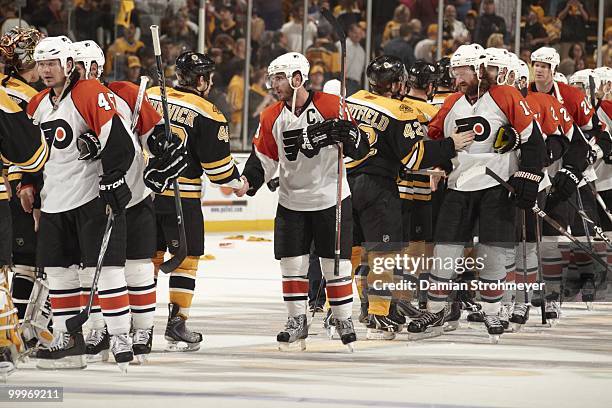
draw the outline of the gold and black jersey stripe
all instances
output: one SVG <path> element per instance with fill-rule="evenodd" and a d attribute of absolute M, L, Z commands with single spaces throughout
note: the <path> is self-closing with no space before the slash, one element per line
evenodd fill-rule
<path fill-rule="evenodd" d="M 11 99 L 20 106 L 22 110 L 26 111 L 27 105 L 31 98 L 37 94 L 38 92 L 21 78 L 11 76 L 6 82 L 5 86 L 3 88 Z M 6 77 L 6 75 L 0 73 L 0 84 Z"/>
<path fill-rule="evenodd" d="M 182 198 L 201 198 L 200 176 L 205 173 L 211 183 L 221 186 L 236 183 L 240 176 L 230 152 L 229 137 L 229 127 L 226 119 L 215 105 L 189 90 L 181 88 L 167 88 L 168 108 L 171 126 L 171 130 L 186 142 L 188 153 L 188 165 L 178 180 Z M 163 112 L 159 87 L 147 90 L 150 102 L 162 116 Z M 162 195 L 169 196 L 173 194 L 171 189 Z"/>

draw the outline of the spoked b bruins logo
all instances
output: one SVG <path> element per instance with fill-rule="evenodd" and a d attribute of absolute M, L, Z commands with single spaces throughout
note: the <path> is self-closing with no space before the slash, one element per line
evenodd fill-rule
<path fill-rule="evenodd" d="M 475 116 L 473 117 L 463 118 L 455 120 L 458 132 L 463 132 L 471 130 L 475 133 L 474 141 L 480 142 L 486 140 L 490 136 L 491 132 L 491 127 L 488 121 L 484 118 L 480 116 Z"/>

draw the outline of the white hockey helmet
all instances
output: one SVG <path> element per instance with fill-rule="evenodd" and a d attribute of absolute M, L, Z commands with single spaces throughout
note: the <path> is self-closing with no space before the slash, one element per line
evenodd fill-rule
<path fill-rule="evenodd" d="M 98 67 L 96 78 L 100 78 L 102 74 L 105 61 L 104 53 L 97 43 L 91 40 L 83 41 L 72 43 L 72 47 L 75 54 L 75 62 L 82 62 L 84 65 L 87 79 L 89 79 L 90 69 L 93 62 L 96 62 Z"/>
<path fill-rule="evenodd" d="M 570 77 L 568 82 L 571 86 L 576 84 L 581 85 L 585 89 L 589 89 L 589 77 L 593 77 L 595 84 L 595 89 L 599 89 L 601 82 L 600 76 L 591 69 L 582 69 L 584 70 L 577 71 Z"/>
<path fill-rule="evenodd" d="M 500 73 L 502 68 L 506 68 L 506 74 L 502 77 L 498 74 L 496 80 L 499 85 L 505 84 L 511 69 L 511 65 L 512 61 L 508 51 L 504 49 L 491 47 L 486 49 L 485 50 L 485 58 L 484 63 L 486 67 L 490 66 L 499 68 Z"/>
<path fill-rule="evenodd" d="M 612 82 L 612 68 L 606 66 L 602 66 L 593 70 L 599 77 L 601 81 L 604 85 L 609 82 Z"/>
<path fill-rule="evenodd" d="M 467 66 L 471 67 L 477 72 L 486 59 L 484 48 L 478 44 L 474 43 L 475 44 L 465 44 L 460 46 L 451 57 L 450 62 L 451 69 L 452 68 Z"/>
<path fill-rule="evenodd" d="M 520 69 L 520 59 L 515 53 L 508 51 L 509 56 L 511 61 L 510 62 L 508 72 L 509 70 L 508 74 L 509 76 L 510 72 L 514 72 L 515 81 L 518 77 L 519 79 Z"/>
<path fill-rule="evenodd" d="M 566 84 L 568 84 L 568 82 L 567 77 L 563 74 L 559 72 L 556 72 L 553 77 L 554 81 L 559 82 Z"/>
<path fill-rule="evenodd" d="M 339 80 L 335 79 L 331 79 L 325 83 L 323 88 L 323 92 L 335 95 L 340 96 L 341 90 L 341 84 Z"/>
<path fill-rule="evenodd" d="M 517 81 L 523 78 L 524 77 L 526 78 L 526 82 L 529 83 L 530 81 L 530 74 L 529 67 L 524 61 L 520 60 L 518 62 L 518 72 L 516 76 Z"/>
<path fill-rule="evenodd" d="M 540 62 L 549 64 L 553 72 L 555 71 L 560 63 L 560 57 L 558 53 L 554 48 L 550 47 L 541 47 L 533 52 L 531 55 L 531 60 L 532 64 L 536 62 Z"/>
<path fill-rule="evenodd" d="M 308 80 L 308 75 L 310 71 L 310 63 L 304 55 L 296 52 L 289 52 L 278 57 L 272 61 L 268 67 L 268 75 L 266 79 L 266 84 L 268 88 L 271 88 L 271 84 L 270 80 L 273 75 L 280 73 L 284 73 L 289 80 L 293 77 L 294 73 L 300 72 L 303 79 L 301 86 Z M 293 87 L 292 82 L 289 81 L 290 85 Z"/>
<path fill-rule="evenodd" d="M 34 52 L 34 58 L 36 62 L 50 60 L 59 59 L 61 67 L 64 69 L 64 73 L 67 78 L 73 72 L 67 70 L 67 63 L 68 59 L 75 60 L 75 55 L 71 46 L 73 42 L 65 36 L 57 36 L 55 37 L 48 37 L 41 40 L 36 46 Z M 73 65 L 73 71 L 74 69 L 74 63 Z"/>

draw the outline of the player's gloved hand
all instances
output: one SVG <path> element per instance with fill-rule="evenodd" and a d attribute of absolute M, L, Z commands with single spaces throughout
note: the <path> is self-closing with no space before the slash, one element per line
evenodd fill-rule
<path fill-rule="evenodd" d="M 336 142 L 344 143 L 349 144 L 356 145 L 358 141 L 360 136 L 360 132 L 358 128 L 352 121 L 341 119 L 335 119 L 331 131 L 330 135 L 332 139 Z"/>
<path fill-rule="evenodd" d="M 163 125 L 157 125 L 151 135 L 147 139 L 147 146 L 152 155 L 156 156 L 160 156 L 164 154 L 164 152 L 170 149 L 175 149 L 179 148 L 184 143 L 177 134 L 173 133 L 169 134 L 171 135 L 170 140 L 166 139 L 165 130 Z"/>
<path fill-rule="evenodd" d="M 513 126 L 507 124 L 500 127 L 497 132 L 495 141 L 494 146 L 494 150 L 496 153 L 503 154 L 513 150 L 517 150 L 520 146 L 520 135 Z"/>
<path fill-rule="evenodd" d="M 595 135 L 596 144 L 601 149 L 604 162 L 607 164 L 612 164 L 612 139 L 609 133 L 605 131 L 601 130 Z"/>
<path fill-rule="evenodd" d="M 551 135 L 546 138 L 545 142 L 547 150 L 547 157 L 544 165 L 549 166 L 557 160 L 561 158 L 567 149 L 566 145 L 563 138 L 564 136 Z"/>
<path fill-rule="evenodd" d="M 89 130 L 77 137 L 77 147 L 79 151 L 79 155 L 78 160 L 94 160 L 99 158 L 101 149 L 101 145 L 99 140 L 96 134 L 93 131 Z"/>
<path fill-rule="evenodd" d="M 514 200 L 517 207 L 525 209 L 531 209 L 535 205 L 537 197 L 539 184 L 543 177 L 543 173 L 539 170 L 526 168 L 517 170 L 509 181 L 509 184 L 514 187 Z"/>
<path fill-rule="evenodd" d="M 102 175 L 100 182 L 100 196 L 104 203 L 110 206 L 114 214 L 120 214 L 124 211 L 132 196 L 131 192 L 124 177 L 124 174 L 117 171 L 108 174 Z"/>
<path fill-rule="evenodd" d="M 169 149 L 160 155 L 150 158 L 149 162 L 146 167 L 143 176 L 145 185 L 155 192 L 159 194 L 166 190 L 169 186 L 180 174 L 188 165 L 186 149 L 182 146 L 174 149 Z"/>
<path fill-rule="evenodd" d="M 566 164 L 565 166 L 558 171 L 552 181 L 551 194 L 557 202 L 565 201 L 575 193 L 582 177 L 581 172 L 571 166 Z"/>
<path fill-rule="evenodd" d="M 299 147 L 306 157 L 312 158 L 319 152 L 322 147 L 325 147 L 336 143 L 336 142 L 331 135 L 334 128 L 336 119 L 326 119 L 328 120 L 311 125 L 304 129 L 298 142 Z"/>

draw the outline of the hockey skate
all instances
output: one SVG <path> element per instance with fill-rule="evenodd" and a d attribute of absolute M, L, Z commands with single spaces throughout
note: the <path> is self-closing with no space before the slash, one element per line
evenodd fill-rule
<path fill-rule="evenodd" d="M 580 291 L 581 292 L 582 300 L 586 304 L 587 310 L 592 311 L 593 309 L 593 303 L 595 299 L 596 290 L 594 278 L 592 274 L 588 274 L 580 276 L 582 283 Z"/>
<path fill-rule="evenodd" d="M 85 340 L 86 348 L 86 354 L 87 362 L 104 362 L 108 361 L 109 355 L 110 341 L 106 326 L 101 329 L 91 329 Z"/>
<path fill-rule="evenodd" d="M 460 302 L 454 301 L 447 304 L 445 308 L 445 314 L 443 324 L 443 331 L 447 332 L 456 330 L 459 326 L 459 321 L 461 317 L 461 307 Z"/>
<path fill-rule="evenodd" d="M 474 298 L 470 292 L 463 290 L 458 290 L 456 300 L 460 303 L 461 309 L 466 311 L 469 313 L 473 313 L 478 312 L 483 308 L 480 304 L 474 301 Z"/>
<path fill-rule="evenodd" d="M 396 303 L 397 312 L 399 315 L 412 320 L 418 318 L 422 316 L 424 312 L 418 308 L 413 305 L 410 301 L 400 300 Z"/>
<path fill-rule="evenodd" d="M 115 360 L 118 366 L 123 373 L 127 373 L 127 368 L 129 364 L 134 358 L 132 347 L 132 340 L 127 333 L 125 334 L 113 335 L 110 337 L 111 343 L 111 350 L 113 354 Z"/>
<path fill-rule="evenodd" d="M 499 314 L 499 318 L 502 325 L 504 329 L 504 331 L 512 332 L 514 329 L 513 325 L 511 328 L 509 320 L 512 315 L 513 309 L 513 304 L 511 303 L 502 303 Z"/>
<path fill-rule="evenodd" d="M 498 315 L 484 315 L 484 323 L 488 333 L 491 343 L 496 344 L 499 342 L 500 337 L 504 332 L 504 328 L 502 323 Z"/>
<path fill-rule="evenodd" d="M 132 343 L 132 348 L 136 363 L 141 364 L 145 363 L 149 354 L 151 353 L 152 345 L 153 331 L 153 327 L 146 329 L 136 329 L 133 334 Z"/>
<path fill-rule="evenodd" d="M 6 346 L 0 347 L 0 380 L 5 383 L 6 383 L 9 375 L 13 373 L 16 369 L 17 365 L 17 356 L 18 354 L 15 345 L 11 344 Z"/>
<path fill-rule="evenodd" d="M 467 314 L 468 327 L 474 329 L 478 329 L 482 328 L 482 323 L 484 323 L 484 314 L 482 311 L 474 312 Z"/>
<path fill-rule="evenodd" d="M 353 343 L 357 340 L 355 332 L 353 323 L 350 317 L 346 319 L 335 319 L 334 325 L 341 340 L 343 344 L 347 346 L 349 352 L 353 353 L 354 349 Z"/>
<path fill-rule="evenodd" d="M 378 315 L 369 315 L 369 322 L 366 327 L 367 327 L 366 338 L 369 340 L 393 340 L 398 332 L 400 332 L 406 319 L 401 316 L 397 315 L 382 316 Z"/>
<path fill-rule="evenodd" d="M 549 327 L 553 327 L 558 323 L 561 316 L 561 309 L 559 303 L 555 300 L 546 300 L 545 310 L 546 320 L 549 324 Z"/>
<path fill-rule="evenodd" d="M 203 338 L 201 333 L 190 331 L 186 326 L 186 322 L 185 318 L 178 314 L 179 306 L 175 304 L 169 303 L 169 317 L 165 332 L 165 338 L 168 342 L 166 347 L 166 351 L 198 351 Z"/>
<path fill-rule="evenodd" d="M 87 367 L 86 356 L 86 348 L 82 333 L 81 332 L 71 333 L 58 331 L 54 333 L 54 339 L 48 348 L 41 348 L 36 352 L 37 364 L 37 368 L 44 369 L 79 369 Z"/>
<path fill-rule="evenodd" d="M 444 331 L 443 328 L 446 311 L 446 307 L 438 313 L 426 312 L 420 317 L 411 321 L 407 327 L 408 333 L 408 339 L 412 341 L 435 337 L 442 335 Z"/>
<path fill-rule="evenodd" d="M 306 350 L 306 344 L 305 340 L 308 336 L 308 328 L 306 315 L 300 315 L 296 317 L 289 317 L 285 326 L 285 329 L 278 334 L 277 337 L 278 346 L 280 351 L 295 351 L 298 347 L 300 352 Z"/>
<path fill-rule="evenodd" d="M 526 304 L 520 303 L 516 303 L 513 310 L 512 314 L 509 320 L 509 322 L 513 324 L 513 331 L 518 332 L 522 329 L 527 322 L 529 318 L 529 314 L 530 306 Z"/>

